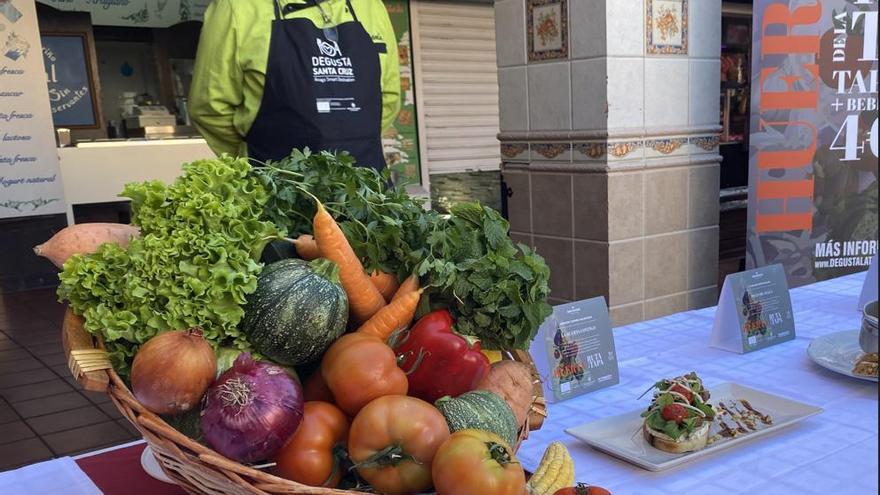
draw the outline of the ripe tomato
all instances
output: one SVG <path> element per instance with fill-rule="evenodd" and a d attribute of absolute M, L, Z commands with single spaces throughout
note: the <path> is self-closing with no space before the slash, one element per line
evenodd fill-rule
<path fill-rule="evenodd" d="M 303 393 L 305 401 L 317 401 L 333 403 L 334 399 L 332 393 L 325 382 L 320 369 L 318 369 L 311 374 L 305 381 L 303 384 Z"/>
<path fill-rule="evenodd" d="M 356 415 L 360 409 L 376 398 L 388 395 L 406 395 L 408 388 L 407 376 L 397 365 L 397 357 L 392 349 L 384 342 L 377 337 L 363 333 L 350 333 L 339 338 L 327 351 L 321 363 L 321 373 L 339 408 L 352 417 Z"/>
<path fill-rule="evenodd" d="M 661 412 L 661 416 L 668 421 L 673 421 L 680 424 L 683 421 L 688 418 L 688 410 L 680 404 L 674 403 L 665 406 Z"/>
<path fill-rule="evenodd" d="M 349 421 L 343 412 L 330 403 L 313 401 L 305 403 L 302 424 L 276 456 L 276 471 L 279 476 L 310 486 L 337 487 L 342 477 L 344 468 L 340 465 L 345 456 L 344 446 L 349 434 Z"/>
<path fill-rule="evenodd" d="M 680 394 L 685 397 L 689 404 L 693 402 L 693 393 L 686 388 L 678 384 L 674 384 L 669 390 L 671 392 L 676 392 Z"/>
<path fill-rule="evenodd" d="M 474 429 L 455 432 L 441 445 L 435 457 L 432 472 L 435 489 L 438 495 L 522 495 L 526 488 L 525 474 L 521 466 L 514 456 L 511 448 L 499 437 L 492 433 Z"/>
<path fill-rule="evenodd" d="M 399 395 L 391 395 L 375 399 L 360 410 L 352 423 L 348 445 L 350 456 L 359 474 L 379 492 L 388 495 L 406 495 L 423 492 L 432 486 L 431 469 L 437 448 L 449 437 L 449 430 L 445 419 L 441 413 L 429 403 L 416 398 Z"/>
<path fill-rule="evenodd" d="M 577 486 L 564 488 L 556 491 L 554 495 L 612 495 L 610 491 L 601 487 L 582 484 L 578 484 Z"/>

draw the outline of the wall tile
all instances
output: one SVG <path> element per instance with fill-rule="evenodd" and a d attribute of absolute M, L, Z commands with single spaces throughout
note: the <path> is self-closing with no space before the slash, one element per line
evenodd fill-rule
<path fill-rule="evenodd" d="M 655 58 L 645 58 L 645 126 L 650 128 L 668 126 L 687 126 L 689 117 L 688 102 L 688 74 L 689 68 L 687 59 Z"/>
<path fill-rule="evenodd" d="M 574 240 L 575 292 L 574 299 L 579 300 L 601 296 L 608 297 L 609 285 L 609 247 L 608 243 L 586 242 Z"/>
<path fill-rule="evenodd" d="M 689 182 L 689 201 L 688 227 L 693 228 L 719 224 L 719 207 L 720 165 L 716 165 L 693 167 L 689 170 L 690 177 Z"/>
<path fill-rule="evenodd" d="M 571 63 L 572 87 L 572 127 L 577 130 L 595 130 L 607 128 L 608 110 L 607 88 L 610 89 L 606 69 L 606 58 L 576 61 Z"/>
<path fill-rule="evenodd" d="M 572 176 L 560 174 L 531 174 L 531 183 L 532 225 L 534 233 L 566 237 L 572 237 Z"/>
<path fill-rule="evenodd" d="M 605 2 L 600 0 L 570 0 L 569 8 L 570 12 L 570 23 L 571 51 L 571 59 L 603 56 L 606 52 L 606 13 Z"/>
<path fill-rule="evenodd" d="M 610 276 L 608 305 L 620 305 L 640 301 L 643 297 L 644 262 L 643 255 L 643 239 L 612 243 L 609 247 L 609 272 Z"/>
<path fill-rule="evenodd" d="M 608 209 L 608 193 L 607 188 L 608 176 L 601 174 L 577 174 L 573 176 L 574 228 L 574 236 L 579 239 L 607 241 L 609 224 Z"/>
<path fill-rule="evenodd" d="M 696 230 L 688 232 L 688 289 L 697 289 L 717 284 L 718 270 L 719 227 Z"/>
<path fill-rule="evenodd" d="M 509 222 L 511 230 L 521 232 L 531 232 L 531 196 L 529 175 L 526 173 L 516 173 L 507 171 L 503 173 L 503 179 L 508 189 L 508 196 L 507 201 Z"/>
<path fill-rule="evenodd" d="M 641 58 L 607 58 L 608 128 L 636 128 L 645 126 L 644 100 L 645 68 L 645 61 Z"/>
<path fill-rule="evenodd" d="M 500 127 L 500 131 L 519 131 L 528 130 L 528 105 L 524 104 L 528 99 L 527 86 L 527 69 L 523 67 L 514 67 L 498 69 Z"/>
<path fill-rule="evenodd" d="M 496 44 L 498 68 L 517 65 L 524 65 L 526 61 L 525 20 L 525 3 L 521 0 L 500 0 L 495 3 L 495 20 L 496 40 L 504 40 Z"/>
<path fill-rule="evenodd" d="M 528 66 L 528 84 L 529 130 L 571 130 L 570 70 L 568 61 L 559 63 L 545 63 Z M 509 104 L 522 106 L 523 99 L 513 101 Z"/>
<path fill-rule="evenodd" d="M 601 0 L 594 1 L 606 3 L 607 41 L 607 55 L 638 56 L 643 55 L 645 47 L 644 36 L 645 31 L 644 24 L 644 0 L 609 0 L 605 2 Z"/>
<path fill-rule="evenodd" d="M 721 0 L 690 0 L 689 5 L 689 35 L 690 39 L 689 50 L 691 57 L 711 57 L 716 58 L 720 57 L 721 35 Z"/>
<path fill-rule="evenodd" d="M 608 228 L 608 236 L 610 240 L 622 240 L 641 236 L 643 231 L 644 217 L 643 173 L 628 173 L 612 174 L 608 176 L 608 207 L 609 211 Z"/>
<path fill-rule="evenodd" d="M 619 306 L 609 308 L 609 314 L 613 327 L 619 327 L 644 320 L 644 304 L 640 302 L 638 303 Z"/>
<path fill-rule="evenodd" d="M 714 306 L 718 303 L 718 294 L 719 292 L 717 286 L 688 292 L 687 295 L 688 305 L 687 309 L 691 310 Z"/>
<path fill-rule="evenodd" d="M 689 121 L 691 126 L 720 123 L 719 89 L 720 85 L 720 60 L 691 60 L 689 78 Z"/>
<path fill-rule="evenodd" d="M 508 235 L 514 243 L 521 243 L 527 246 L 532 247 L 534 246 L 532 235 L 528 234 L 524 234 L 512 232 Z"/>
<path fill-rule="evenodd" d="M 688 251 L 688 232 L 645 238 L 645 298 L 655 298 L 685 291 L 687 287 Z"/>
<path fill-rule="evenodd" d="M 573 271 L 573 241 L 569 239 L 560 239 L 534 236 L 535 249 L 546 261 L 551 271 L 550 282 L 551 296 L 558 299 L 572 300 L 574 284 Z"/>
<path fill-rule="evenodd" d="M 648 172 L 644 173 L 645 189 L 645 234 L 649 235 L 670 232 L 685 229 L 687 224 L 688 188 L 688 170 L 684 168 L 663 170 L 655 172 Z"/>
<path fill-rule="evenodd" d="M 644 302 L 644 319 L 649 320 L 658 318 L 683 311 L 687 310 L 687 294 L 683 293 L 656 299 L 648 300 Z"/>

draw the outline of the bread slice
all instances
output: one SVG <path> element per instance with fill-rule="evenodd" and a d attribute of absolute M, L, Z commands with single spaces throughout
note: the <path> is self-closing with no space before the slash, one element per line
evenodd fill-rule
<path fill-rule="evenodd" d="M 709 437 L 710 425 L 710 421 L 704 421 L 701 427 L 677 441 L 675 441 L 656 435 L 650 431 L 644 422 L 642 428 L 644 437 L 649 444 L 657 449 L 672 453 L 682 453 L 700 450 L 707 446 Z"/>

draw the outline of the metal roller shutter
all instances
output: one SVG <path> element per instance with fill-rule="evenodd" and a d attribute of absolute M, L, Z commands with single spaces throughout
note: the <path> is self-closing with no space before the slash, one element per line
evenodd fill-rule
<path fill-rule="evenodd" d="M 430 175 L 475 170 L 499 170 L 500 156 L 497 135 L 499 131 L 499 117 L 495 38 L 494 9 L 491 3 L 461 3 L 429 0 L 411 2 L 413 45 L 420 138 L 423 157 Z"/>

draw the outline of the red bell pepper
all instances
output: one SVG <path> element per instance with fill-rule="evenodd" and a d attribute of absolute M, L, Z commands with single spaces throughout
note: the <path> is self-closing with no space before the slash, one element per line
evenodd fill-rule
<path fill-rule="evenodd" d="M 481 351 L 479 342 L 472 342 L 453 331 L 454 321 L 450 313 L 444 309 L 433 311 L 420 319 L 408 332 L 404 333 L 394 347 L 399 357 L 399 365 L 408 374 L 409 394 L 433 404 L 438 399 L 447 395 L 454 397 L 475 389 L 488 372 L 490 368 L 489 360 Z"/>

